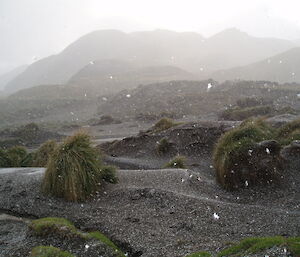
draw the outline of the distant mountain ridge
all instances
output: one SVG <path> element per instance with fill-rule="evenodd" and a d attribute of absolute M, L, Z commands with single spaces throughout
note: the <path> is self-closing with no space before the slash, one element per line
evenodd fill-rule
<path fill-rule="evenodd" d="M 294 43 L 290 41 L 278 39 L 260 38 L 256 38 L 235 29 L 228 29 L 211 37 L 206 39 L 197 33 L 189 32 L 180 33 L 171 31 L 161 30 L 127 33 L 115 30 L 105 30 L 95 31 L 83 36 L 64 49 L 61 53 L 43 59 L 36 62 L 31 65 L 22 73 L 8 83 L 5 89 L 9 92 L 14 92 L 20 89 L 46 84 L 64 84 L 70 80 L 73 76 L 91 62 L 98 60 L 113 59 L 130 63 L 135 66 L 143 67 L 148 66 L 174 66 L 192 73 L 204 74 L 221 69 L 226 69 L 241 65 L 249 64 L 290 49 L 294 47 Z"/>
<path fill-rule="evenodd" d="M 248 65 L 234 68 L 226 70 L 221 70 L 214 73 L 209 76 L 215 79 L 220 81 L 237 79 L 246 80 L 264 80 L 273 81 L 281 83 L 296 82 L 300 82 L 300 47 L 296 47 L 298 48 L 293 48 L 287 51 L 258 62 Z"/>

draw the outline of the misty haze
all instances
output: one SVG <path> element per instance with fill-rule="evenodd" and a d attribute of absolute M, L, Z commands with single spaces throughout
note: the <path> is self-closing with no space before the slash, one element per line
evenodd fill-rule
<path fill-rule="evenodd" d="M 295 0 L 212 1 L 146 0 L 110 1 L 84 0 L 0 0 L 0 257 L 264 257 L 300 257 L 300 3 Z"/>

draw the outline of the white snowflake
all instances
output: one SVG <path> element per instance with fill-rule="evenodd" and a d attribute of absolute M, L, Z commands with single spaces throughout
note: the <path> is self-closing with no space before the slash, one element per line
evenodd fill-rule
<path fill-rule="evenodd" d="M 267 147 L 266 149 L 266 153 L 269 154 L 270 154 L 270 151 Z"/>
<path fill-rule="evenodd" d="M 216 212 L 215 214 L 214 212 L 213 217 L 215 220 L 219 220 L 220 217 L 219 216 Z"/>
<path fill-rule="evenodd" d="M 213 85 L 210 83 L 208 83 L 207 87 L 207 91 L 209 91 L 212 87 Z"/>
<path fill-rule="evenodd" d="M 127 94 L 126 97 L 129 98 L 132 96 L 129 94 Z"/>

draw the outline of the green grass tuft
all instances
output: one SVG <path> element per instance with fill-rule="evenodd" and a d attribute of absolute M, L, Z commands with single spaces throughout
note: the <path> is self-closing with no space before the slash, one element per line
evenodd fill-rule
<path fill-rule="evenodd" d="M 169 162 L 162 167 L 165 168 L 174 168 L 185 169 L 186 167 L 186 158 L 183 156 L 177 156 Z"/>
<path fill-rule="evenodd" d="M 114 184 L 118 183 L 118 177 L 116 175 L 116 167 L 112 166 L 103 166 L 101 169 L 101 177 L 104 181 Z"/>
<path fill-rule="evenodd" d="M 84 201 L 99 189 L 101 178 L 101 168 L 102 166 L 99 153 L 93 146 L 92 148 L 90 138 L 85 132 L 79 132 L 68 138 L 56 148 L 48 163 L 44 178 L 42 184 L 42 191 L 46 194 L 58 197 L 61 197 L 69 201 Z"/>
<path fill-rule="evenodd" d="M 65 251 L 63 251 L 59 249 L 52 246 L 38 246 L 34 248 L 33 248 L 31 252 L 30 257 L 73 257 L 75 256 Z"/>
<path fill-rule="evenodd" d="M 221 136 L 216 145 L 214 150 L 213 157 L 214 166 L 216 170 L 217 180 L 223 187 L 230 190 L 239 187 L 242 183 L 249 178 L 243 176 L 241 164 L 245 166 L 250 165 L 248 160 L 249 156 L 249 151 L 255 148 L 256 143 L 266 140 L 272 139 L 274 136 L 274 130 L 261 120 L 254 120 L 250 119 L 245 121 L 238 127 L 229 131 Z"/>
<path fill-rule="evenodd" d="M 13 167 L 21 167 L 22 165 L 23 160 L 25 159 L 27 155 L 27 151 L 25 147 L 21 146 L 15 146 L 13 147 L 12 147 L 7 150 L 7 154 L 10 161 L 10 166 Z"/>
<path fill-rule="evenodd" d="M 47 164 L 50 157 L 54 152 L 57 146 L 57 145 L 56 141 L 52 140 L 48 140 L 39 147 L 39 148 L 34 154 L 33 159 L 34 157 L 33 163 L 32 165 L 36 167 L 45 167 Z"/>
<path fill-rule="evenodd" d="M 158 143 L 156 147 L 156 150 L 158 154 L 166 154 L 170 149 L 172 144 L 165 138 L 162 138 Z"/>
<path fill-rule="evenodd" d="M 2 149 L 0 149 L 0 166 L 1 168 L 10 167 L 11 165 L 11 163 L 9 157 L 7 153 L 8 152 Z"/>
<path fill-rule="evenodd" d="M 281 143 L 283 145 L 287 145 L 291 143 L 292 141 L 296 140 L 300 140 L 300 119 L 293 121 L 286 124 L 279 128 L 277 132 L 276 137 Z"/>
<path fill-rule="evenodd" d="M 153 127 L 152 132 L 160 132 L 166 130 L 170 128 L 181 124 L 182 123 L 177 123 L 172 120 L 172 119 L 167 118 L 163 118 L 159 120 Z"/>

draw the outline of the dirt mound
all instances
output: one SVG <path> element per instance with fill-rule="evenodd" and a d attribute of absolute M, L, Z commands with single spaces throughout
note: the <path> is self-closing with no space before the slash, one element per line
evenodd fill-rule
<path fill-rule="evenodd" d="M 153 157 L 159 157 L 157 151 L 157 145 L 161 139 L 165 138 L 169 142 L 172 144 L 171 148 L 166 154 L 166 156 L 170 156 L 178 154 L 192 156 L 200 156 L 204 154 L 210 153 L 215 143 L 220 136 L 220 135 L 237 124 L 234 122 L 199 122 L 195 123 L 190 123 L 178 125 L 166 130 L 155 133 L 147 132 L 135 136 L 122 139 L 124 140 L 105 143 L 99 146 L 107 155 L 117 157 L 146 158 Z"/>

